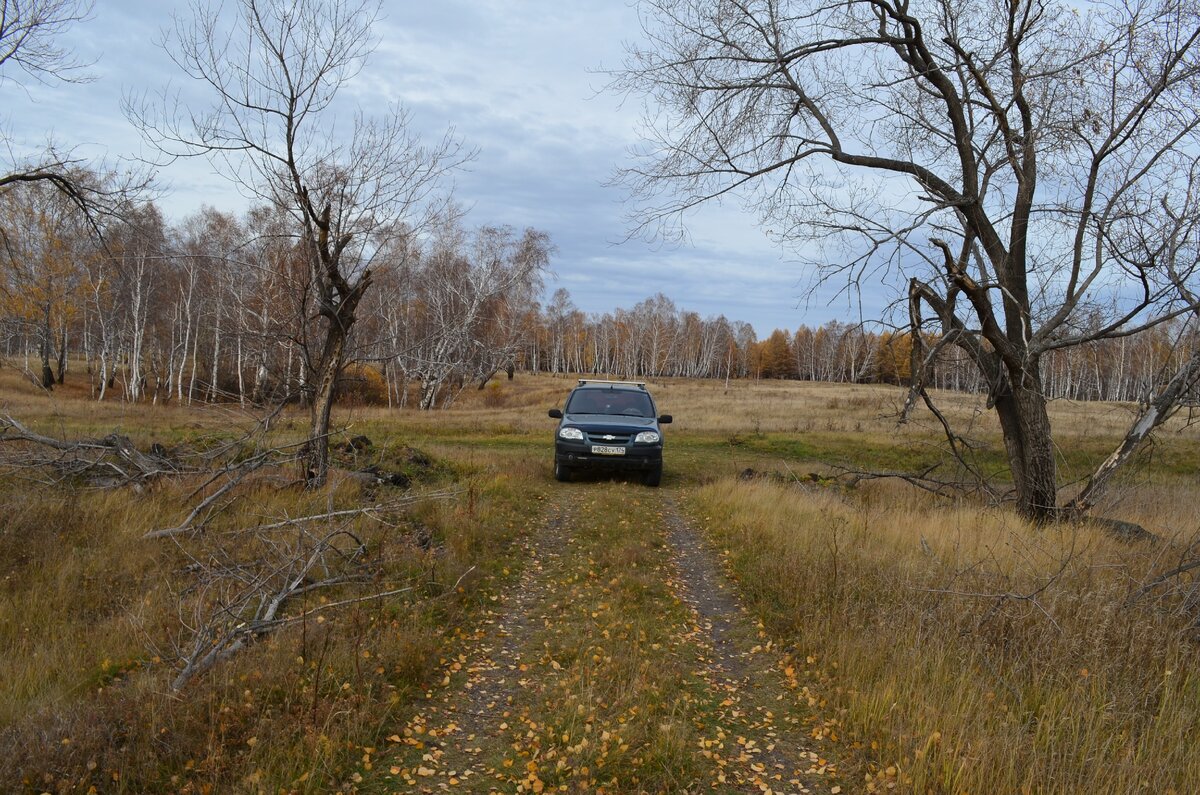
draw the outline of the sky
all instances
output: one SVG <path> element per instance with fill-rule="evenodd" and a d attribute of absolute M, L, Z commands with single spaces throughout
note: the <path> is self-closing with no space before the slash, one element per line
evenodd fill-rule
<path fill-rule="evenodd" d="M 887 295 L 837 296 L 835 286 L 814 288 L 809 270 L 768 240 L 752 217 L 736 205 L 708 206 L 688 218 L 689 241 L 680 245 L 629 239 L 625 189 L 610 184 L 616 169 L 632 164 L 627 150 L 637 143 L 641 106 L 606 90 L 605 70 L 621 67 L 626 45 L 641 36 L 636 7 L 622 0 L 434 0 L 427 2 L 385 0 L 377 50 L 344 96 L 370 114 L 398 101 L 411 112 L 413 127 L 434 142 L 451 126 L 479 155 L 455 180 L 455 196 L 470 209 L 469 224 L 532 227 L 548 232 L 557 247 L 545 296 L 563 286 L 580 309 L 595 314 L 628 307 L 661 291 L 681 309 L 752 323 L 761 339 L 775 329 L 878 317 Z M 91 65 L 94 81 L 81 85 L 0 86 L 0 118 L 18 147 L 36 148 L 50 137 L 88 157 L 135 157 L 150 152 L 120 110 L 122 96 L 173 86 L 189 98 L 195 92 L 158 43 L 173 14 L 191 15 L 183 0 L 98 0 L 91 18 L 70 30 L 61 41 Z M 206 204 L 227 210 L 244 211 L 248 200 L 200 159 L 176 162 L 157 174 L 163 192 L 157 204 L 176 222 Z"/>

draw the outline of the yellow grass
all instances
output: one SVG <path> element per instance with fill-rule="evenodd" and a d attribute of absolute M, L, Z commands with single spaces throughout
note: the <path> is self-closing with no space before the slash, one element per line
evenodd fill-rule
<path fill-rule="evenodd" d="M 1174 565 L 1200 525 L 1195 509 L 1177 493 L 1173 503 L 1185 534 L 1159 546 L 1127 545 L 1089 527 L 1029 528 L 1006 511 L 940 504 L 890 486 L 845 494 L 831 489 L 725 481 L 698 489 L 692 507 L 762 617 L 791 645 L 825 721 L 826 736 L 840 741 L 858 761 L 858 779 L 870 790 L 897 783 L 918 792 L 1192 792 L 1200 785 L 1200 762 L 1187 739 L 1200 725 L 1200 663 L 1197 659 L 1194 609 L 1178 589 L 1160 599 L 1128 599 L 1153 573 Z"/>

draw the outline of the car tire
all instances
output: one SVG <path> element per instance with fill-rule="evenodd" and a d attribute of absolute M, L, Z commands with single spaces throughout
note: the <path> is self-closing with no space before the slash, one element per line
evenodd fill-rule
<path fill-rule="evenodd" d="M 643 476 L 643 481 L 646 486 L 653 487 L 657 487 L 660 485 L 662 474 L 662 467 L 660 463 L 657 467 L 646 472 Z"/>
<path fill-rule="evenodd" d="M 571 478 L 571 470 L 560 463 L 556 462 L 554 468 L 554 476 L 557 481 L 562 482 L 569 482 Z"/>

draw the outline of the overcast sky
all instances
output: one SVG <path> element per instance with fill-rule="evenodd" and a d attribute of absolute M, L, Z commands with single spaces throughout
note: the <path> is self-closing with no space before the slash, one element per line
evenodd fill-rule
<path fill-rule="evenodd" d="M 769 243 L 750 217 L 735 207 L 711 207 L 689 220 L 690 244 L 664 247 L 637 240 L 627 242 L 622 189 L 605 186 L 616 169 L 628 163 L 627 148 L 636 142 L 639 108 L 606 91 L 602 69 L 620 67 L 625 45 L 641 33 L 635 7 L 623 0 L 436 0 L 421 2 L 387 1 L 378 50 L 350 89 L 354 101 L 369 113 L 398 101 L 411 110 L 414 126 L 434 141 L 451 125 L 480 155 L 456 180 L 456 196 L 471 208 L 470 222 L 547 230 L 557 246 L 547 293 L 564 286 L 581 310 L 604 313 L 662 292 L 682 308 L 752 323 L 762 338 L 774 328 L 860 319 L 858 303 L 832 297 L 832 288 L 808 297 L 810 274 Z M 94 61 L 95 81 L 82 85 L 17 88 L 10 83 L 2 87 L 4 122 L 18 145 L 35 147 L 52 135 L 59 144 L 80 145 L 82 155 L 132 156 L 143 149 L 137 134 L 120 113 L 122 93 L 155 90 L 184 79 L 157 43 L 174 13 L 188 14 L 187 4 L 178 0 L 98 0 L 92 19 L 74 28 L 65 42 L 83 58 Z M 205 204 L 241 212 L 247 203 L 228 182 L 212 173 L 204 162 L 195 160 L 165 168 L 158 177 L 166 190 L 159 203 L 170 220 L 178 220 Z M 864 313 L 878 315 L 881 298 L 865 297 Z"/>

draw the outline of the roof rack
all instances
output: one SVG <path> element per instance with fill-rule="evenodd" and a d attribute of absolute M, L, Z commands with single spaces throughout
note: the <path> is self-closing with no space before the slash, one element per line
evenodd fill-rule
<path fill-rule="evenodd" d="M 588 379 L 580 378 L 577 383 L 581 386 L 586 384 L 615 385 L 625 385 L 638 387 L 644 390 L 646 386 L 646 382 L 628 381 L 617 381 L 598 379 Z"/>

